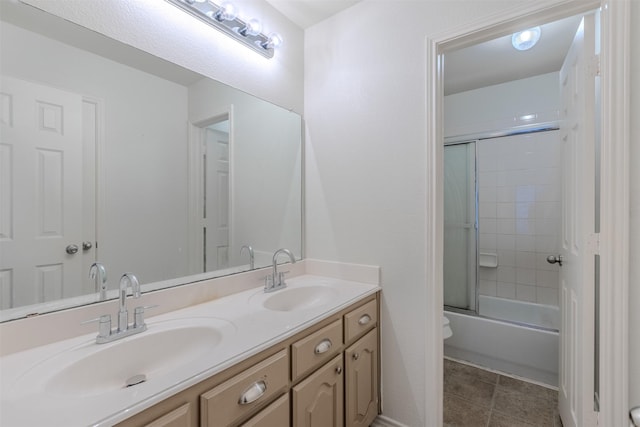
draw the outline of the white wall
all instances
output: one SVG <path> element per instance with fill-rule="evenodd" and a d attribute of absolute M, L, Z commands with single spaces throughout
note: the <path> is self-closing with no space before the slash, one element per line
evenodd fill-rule
<path fill-rule="evenodd" d="M 186 233 L 187 154 L 185 144 L 188 88 L 75 48 L 12 25 L 2 23 L 2 39 L 12 41 L 2 45 L 2 72 L 11 76 L 98 98 L 103 104 L 104 135 L 101 165 L 104 172 L 99 178 L 103 185 L 102 204 L 104 210 L 99 210 L 98 261 L 104 263 L 108 271 L 108 288 L 115 288 L 120 275 L 128 271 L 135 272 L 142 284 L 186 275 L 187 271 Z"/>
<path fill-rule="evenodd" d="M 632 72 L 631 85 L 631 151 L 630 155 L 631 189 L 631 200 L 630 207 L 631 211 L 630 244 L 630 288 L 629 309 L 630 317 L 629 321 L 630 329 L 629 350 L 630 372 L 629 378 L 630 406 L 640 406 L 640 166 L 640 114 L 640 44 L 636 41 L 640 40 L 640 1 L 631 1 L 631 39 L 636 42 L 631 44 L 631 68 Z"/>
<path fill-rule="evenodd" d="M 24 2 L 140 49 L 289 109 L 301 113 L 303 106 L 303 31 L 263 0 L 239 0 L 234 2 L 239 6 L 241 17 L 255 17 L 263 21 L 263 31 L 268 34 L 273 31 L 280 32 L 285 42 L 276 51 L 274 58 L 268 59 L 245 47 L 219 31 L 194 18 L 164 0 L 119 0 L 115 1 L 83 0 L 52 1 L 48 0 L 25 0 Z"/>
<path fill-rule="evenodd" d="M 328 20 L 309 28 L 305 34 L 305 116 L 307 124 L 306 194 L 307 248 L 309 257 L 379 265 L 382 269 L 383 300 L 381 325 L 384 414 L 409 426 L 424 426 L 427 418 L 425 399 L 431 384 L 425 384 L 426 355 L 424 303 L 427 289 L 425 265 L 426 121 L 426 52 L 425 35 L 434 35 L 512 6 L 514 2 L 460 1 L 403 1 L 395 2 L 365 1 Z"/>

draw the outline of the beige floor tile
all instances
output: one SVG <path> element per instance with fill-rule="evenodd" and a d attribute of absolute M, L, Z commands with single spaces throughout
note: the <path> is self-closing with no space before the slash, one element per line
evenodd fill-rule
<path fill-rule="evenodd" d="M 444 362 L 444 368 L 445 378 L 449 375 L 455 375 L 473 378 L 490 383 L 496 383 L 498 379 L 498 374 L 472 366 L 445 359 Z"/>
<path fill-rule="evenodd" d="M 489 422 L 488 427 L 533 427 L 536 425 L 502 414 L 495 411 L 491 413 Z"/>
<path fill-rule="evenodd" d="M 474 376 L 468 375 L 447 375 L 444 379 L 444 392 L 447 393 L 454 394 L 459 397 L 465 399 L 471 403 L 479 405 L 487 408 L 491 407 L 493 397 L 496 385 L 492 383 L 485 382 L 480 380 Z"/>
<path fill-rule="evenodd" d="M 503 389 L 509 391 L 516 391 L 548 399 L 557 402 L 558 398 L 558 392 L 555 390 L 535 384 L 524 381 L 501 375 L 498 377 L 498 386 Z"/>
<path fill-rule="evenodd" d="M 510 416 L 533 424 L 537 426 L 554 427 L 555 403 L 548 399 L 533 395 L 528 395 L 524 393 L 512 391 L 507 391 L 498 387 L 495 393 L 493 410 L 502 414 Z"/>

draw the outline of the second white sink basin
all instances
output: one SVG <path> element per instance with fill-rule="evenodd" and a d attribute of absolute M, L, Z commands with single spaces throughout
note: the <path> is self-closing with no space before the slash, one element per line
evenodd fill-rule
<path fill-rule="evenodd" d="M 304 286 L 288 287 L 274 292 L 266 294 L 262 292 L 253 296 L 252 299 L 256 300 L 255 302 L 269 310 L 286 312 L 307 309 L 327 304 L 336 299 L 339 294 L 338 290 L 333 287 L 325 285 L 312 285 L 310 286 Z"/>
<path fill-rule="evenodd" d="M 41 388 L 46 394 L 87 396 L 103 394 L 127 388 L 127 383 L 135 382 L 142 383 L 155 380 L 180 369 L 188 373 L 190 363 L 199 358 L 208 354 L 224 340 L 225 335 L 235 332 L 235 327 L 230 323 L 216 318 L 192 318 L 167 321 L 148 324 L 148 331 L 106 344 L 87 343 L 63 352 L 35 366 L 19 379 L 15 388 L 19 389 L 23 386 Z"/>

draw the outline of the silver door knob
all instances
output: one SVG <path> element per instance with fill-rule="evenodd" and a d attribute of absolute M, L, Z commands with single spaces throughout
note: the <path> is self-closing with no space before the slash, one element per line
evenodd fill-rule
<path fill-rule="evenodd" d="M 630 419 L 632 422 L 634 426 L 640 427 L 640 406 L 636 406 L 630 410 Z"/>
<path fill-rule="evenodd" d="M 84 251 L 88 250 L 92 248 L 92 243 L 89 241 L 85 241 L 82 243 L 82 247 Z"/>
<path fill-rule="evenodd" d="M 562 266 L 563 258 L 561 255 L 556 255 L 558 256 L 553 255 L 549 255 L 546 259 L 548 263 L 553 264 L 557 263 L 560 265 L 558 266 Z"/>
<path fill-rule="evenodd" d="M 70 244 L 65 249 L 67 254 L 71 254 L 72 255 L 77 253 L 79 249 L 79 247 L 78 246 L 74 244 Z"/>

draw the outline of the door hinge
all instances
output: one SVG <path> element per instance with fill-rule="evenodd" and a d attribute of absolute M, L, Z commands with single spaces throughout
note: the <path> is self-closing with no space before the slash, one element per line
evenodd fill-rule
<path fill-rule="evenodd" d="M 588 236 L 587 241 L 587 247 L 590 252 L 595 255 L 600 255 L 600 233 L 593 233 Z"/>

